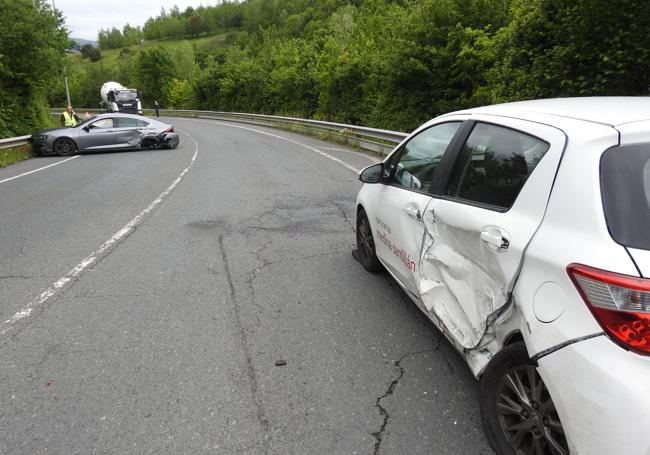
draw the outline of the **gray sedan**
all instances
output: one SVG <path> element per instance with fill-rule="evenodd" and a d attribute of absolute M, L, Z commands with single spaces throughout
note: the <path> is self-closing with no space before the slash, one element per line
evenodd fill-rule
<path fill-rule="evenodd" d="M 171 124 L 164 123 L 154 119 L 135 115 L 111 113 L 113 114 L 102 114 L 87 120 L 71 128 L 57 128 L 35 132 L 31 137 L 34 155 L 56 154 L 62 156 L 72 155 L 79 152 L 86 152 L 110 150 L 136 150 L 158 148 L 176 148 L 179 144 L 179 137 Z"/>

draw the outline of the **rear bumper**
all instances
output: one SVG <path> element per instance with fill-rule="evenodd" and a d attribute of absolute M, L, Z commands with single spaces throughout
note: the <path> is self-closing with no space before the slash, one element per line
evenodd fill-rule
<path fill-rule="evenodd" d="M 539 372 L 549 389 L 564 427 L 572 454 L 607 454 L 624 453 L 628 455 L 646 455 L 650 453 L 650 440 L 648 433 L 650 422 L 650 358 L 628 352 L 604 336 L 600 336 L 565 347 L 539 360 Z"/>

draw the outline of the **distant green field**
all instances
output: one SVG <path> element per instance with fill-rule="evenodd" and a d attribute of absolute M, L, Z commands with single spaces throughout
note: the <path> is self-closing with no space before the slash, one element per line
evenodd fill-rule
<path fill-rule="evenodd" d="M 146 41 L 140 44 L 128 47 L 131 51 L 135 51 L 148 49 L 152 47 L 161 46 L 169 51 L 180 46 L 184 42 L 188 42 L 195 48 L 196 52 L 208 51 L 213 49 L 227 46 L 226 41 L 227 34 L 214 35 L 201 37 L 191 39 L 167 40 L 153 41 Z M 111 49 L 102 51 L 102 61 L 111 64 L 116 63 L 121 49 Z M 81 56 L 77 57 L 81 60 Z"/>

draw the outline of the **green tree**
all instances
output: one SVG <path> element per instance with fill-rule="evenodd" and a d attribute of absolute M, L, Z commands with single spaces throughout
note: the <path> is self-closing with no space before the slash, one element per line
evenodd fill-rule
<path fill-rule="evenodd" d="M 286 115 L 301 117 L 310 117 L 314 115 L 318 100 L 317 74 L 315 70 L 317 54 L 316 49 L 313 44 L 304 40 L 297 39 L 280 42 L 272 53 L 272 69 L 269 76 L 270 82 L 270 88 L 271 106 L 274 112 Z"/>
<path fill-rule="evenodd" d="M 115 49 L 123 47 L 125 44 L 124 36 L 120 30 L 115 27 L 110 28 L 112 29 L 101 29 L 98 33 L 98 38 L 99 48 L 102 50 Z"/>
<path fill-rule="evenodd" d="M 195 53 L 194 48 L 188 40 L 183 40 L 177 45 L 169 48 L 169 53 L 174 63 L 176 70 L 176 74 L 179 79 L 183 79 L 191 82 L 195 74 L 198 70 L 195 60 Z"/>
<path fill-rule="evenodd" d="M 143 37 L 143 33 L 140 27 L 135 27 L 131 26 L 127 23 L 122 30 L 123 42 L 123 46 L 129 46 L 138 44 L 142 41 Z"/>
<path fill-rule="evenodd" d="M 163 87 L 170 83 L 178 75 L 172 58 L 168 51 L 162 47 L 158 46 L 148 50 L 143 50 L 139 52 L 135 64 L 135 76 L 138 88 L 142 93 L 144 100 L 152 104 L 155 100 L 167 104 L 163 91 Z"/>
<path fill-rule="evenodd" d="M 193 37 L 195 37 L 204 31 L 205 28 L 202 16 L 197 15 L 192 15 L 187 21 L 187 33 Z"/>
<path fill-rule="evenodd" d="M 122 48 L 119 53 L 117 59 L 117 73 L 116 80 L 125 86 L 130 87 L 136 85 L 136 70 L 137 54 L 133 52 L 130 48 Z"/>
<path fill-rule="evenodd" d="M 588 95 L 647 95 L 650 85 L 650 9 L 646 3 L 632 0 L 516 0 L 513 21 L 499 33 L 494 43 L 498 62 L 488 75 L 494 101 L 506 101 L 544 97 Z"/>
<path fill-rule="evenodd" d="M 72 44 L 63 25 L 63 18 L 59 12 L 54 12 L 44 0 L 16 0 L 12 2 L 0 2 L 0 137 L 26 134 L 49 123 L 47 104 L 48 93 L 62 75 L 65 52 Z"/>
<path fill-rule="evenodd" d="M 166 103 L 165 107 L 171 109 L 192 109 L 196 104 L 191 84 L 186 80 L 172 79 L 164 88 Z"/>
<path fill-rule="evenodd" d="M 96 47 L 91 44 L 86 44 L 81 47 L 80 51 L 83 58 L 87 58 L 91 61 L 94 62 L 98 61 L 102 58 L 101 51 Z"/>

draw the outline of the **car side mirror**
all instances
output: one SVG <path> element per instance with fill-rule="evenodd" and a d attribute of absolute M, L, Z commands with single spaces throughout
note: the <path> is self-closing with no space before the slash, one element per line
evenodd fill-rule
<path fill-rule="evenodd" d="M 378 164 L 371 165 L 365 168 L 360 172 L 359 176 L 359 180 L 365 183 L 381 183 L 384 179 L 384 163 L 376 163 Z"/>
<path fill-rule="evenodd" d="M 91 128 L 90 125 L 87 125 L 82 128 L 82 129 L 87 132 L 89 132 L 90 128 Z"/>

